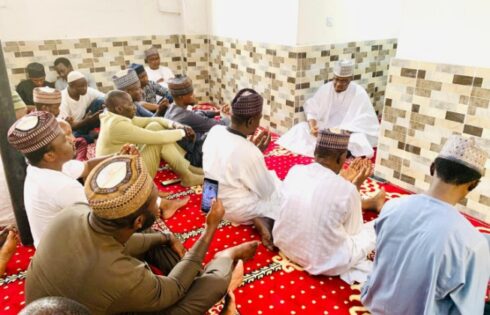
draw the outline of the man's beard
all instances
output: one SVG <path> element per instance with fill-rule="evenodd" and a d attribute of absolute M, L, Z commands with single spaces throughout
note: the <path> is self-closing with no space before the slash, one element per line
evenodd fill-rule
<path fill-rule="evenodd" d="M 142 232 L 146 230 L 151 227 L 156 220 L 156 216 L 151 213 L 148 211 L 147 211 L 144 216 L 145 221 L 144 221 L 143 225 L 139 230 L 138 228 L 137 232 Z"/>

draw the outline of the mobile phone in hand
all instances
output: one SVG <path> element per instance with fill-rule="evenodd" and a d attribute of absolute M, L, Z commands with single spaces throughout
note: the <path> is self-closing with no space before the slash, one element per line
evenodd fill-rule
<path fill-rule="evenodd" d="M 204 178 L 202 197 L 201 210 L 207 214 L 210 210 L 213 199 L 216 199 L 218 195 L 218 185 L 219 187 L 218 181 L 212 179 L 206 178 Z"/>

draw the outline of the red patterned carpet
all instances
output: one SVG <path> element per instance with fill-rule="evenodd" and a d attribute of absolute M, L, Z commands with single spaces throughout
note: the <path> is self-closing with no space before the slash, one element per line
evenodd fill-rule
<path fill-rule="evenodd" d="M 339 277 L 311 276 L 279 253 L 267 251 L 261 244 L 254 259 L 245 263 L 245 276 L 243 285 L 236 291 L 236 296 L 239 313 L 243 315 L 258 314 L 367 314 L 366 310 L 359 301 L 359 286 L 351 286 L 342 281 Z M 200 210 L 201 186 L 186 189 L 178 185 L 162 187 L 159 182 L 176 176 L 163 167 L 154 180 L 161 190 L 171 192 L 171 198 L 187 195 L 191 196 L 190 202 L 173 217 L 165 223 L 159 222 L 157 228 L 165 228 L 165 224 L 172 232 L 177 233 L 187 248 L 193 244 L 202 231 L 204 216 Z M 34 248 L 21 246 L 8 266 L 7 276 L 0 279 L 0 314 L 16 314 L 24 305 L 24 279 L 29 260 L 34 253 Z M 207 256 L 206 261 L 210 260 L 215 252 L 248 240 L 259 240 L 258 235 L 251 226 L 236 226 L 223 221 Z M 275 170 L 282 180 L 294 164 L 307 164 L 311 162 L 310 158 L 293 155 L 272 143 L 265 155 L 268 168 Z M 369 179 L 362 188 L 363 195 L 375 194 L 380 188 L 385 188 L 389 200 L 407 193 L 389 184 L 382 184 Z M 486 233 L 490 231 L 490 225 L 470 219 L 473 224 Z M 367 222 L 376 216 L 371 212 L 366 212 L 364 217 Z M 209 314 L 219 314 L 221 304 L 210 310 Z"/>

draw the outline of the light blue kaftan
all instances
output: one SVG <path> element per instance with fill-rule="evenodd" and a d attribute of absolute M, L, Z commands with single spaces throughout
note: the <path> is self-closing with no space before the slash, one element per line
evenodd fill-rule
<path fill-rule="evenodd" d="M 374 314 L 407 314 L 411 315 L 428 314 L 483 314 L 485 294 L 490 275 L 490 252 L 488 240 L 480 233 L 451 205 L 426 195 L 413 195 L 393 200 L 386 204 L 375 224 L 377 237 L 376 246 L 376 255 L 373 272 L 362 288 L 362 303 Z"/>

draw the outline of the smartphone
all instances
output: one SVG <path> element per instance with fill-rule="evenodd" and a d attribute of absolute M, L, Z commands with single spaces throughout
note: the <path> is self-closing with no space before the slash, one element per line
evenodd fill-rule
<path fill-rule="evenodd" d="M 182 180 L 179 178 L 175 178 L 177 179 L 172 179 L 159 182 L 164 186 L 167 186 L 178 183 Z"/>
<path fill-rule="evenodd" d="M 206 213 L 210 211 L 212 200 L 217 198 L 218 194 L 218 181 L 212 179 L 206 178 L 204 178 L 202 197 L 201 210 Z"/>

